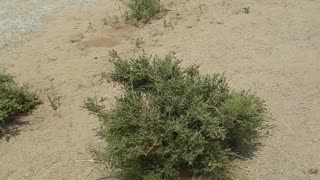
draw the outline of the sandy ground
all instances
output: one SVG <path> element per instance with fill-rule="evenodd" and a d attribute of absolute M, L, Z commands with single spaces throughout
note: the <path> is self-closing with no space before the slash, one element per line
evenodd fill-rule
<path fill-rule="evenodd" d="M 311 174 L 309 169 L 320 169 L 320 12 L 320 2 L 315 0 L 300 1 L 296 0 L 181 0 L 177 1 L 167 0 L 163 3 L 170 10 L 167 15 L 140 28 L 126 26 L 116 29 L 104 24 L 103 18 L 119 11 L 117 0 L 84 1 L 76 6 L 73 1 L 26 1 L 20 5 L 17 1 L 0 0 L 0 61 L 1 65 L 16 76 L 18 82 L 28 82 L 32 90 L 37 91 L 44 103 L 31 115 L 21 120 L 30 123 L 18 127 L 18 135 L 11 137 L 9 141 L 0 140 L 0 179 L 18 180 L 23 179 L 41 180 L 72 179 L 97 179 L 103 177 L 105 173 L 103 167 L 92 162 L 90 149 L 103 143 L 96 131 L 99 127 L 99 122 L 81 107 L 86 97 L 96 95 L 105 96 L 111 101 L 119 91 L 111 85 L 99 83 L 99 73 L 109 71 L 111 67 L 107 55 L 109 50 L 116 49 L 124 55 L 132 55 L 140 51 L 133 42 L 137 38 L 143 38 L 142 48 L 149 53 L 165 54 L 173 50 L 183 61 L 183 65 L 198 63 L 203 73 L 225 72 L 230 79 L 230 84 L 239 89 L 251 89 L 266 100 L 273 118 L 274 127 L 270 132 L 270 136 L 263 141 L 264 145 L 252 159 L 237 162 L 238 168 L 236 175 L 239 180 L 320 180 L 320 174 Z M 54 112 L 47 99 L 48 95 L 61 97 L 61 106 Z M 33 15 L 29 9 L 41 9 Z M 249 7 L 249 13 L 245 13 L 244 7 Z M 18 30 L 13 33 L 7 32 L 12 29 Z"/>

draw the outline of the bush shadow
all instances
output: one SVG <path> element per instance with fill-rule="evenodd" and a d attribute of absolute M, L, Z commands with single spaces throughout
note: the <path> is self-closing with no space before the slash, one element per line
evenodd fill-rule
<path fill-rule="evenodd" d="M 21 114 L 14 116 L 11 117 L 7 119 L 6 124 L 1 124 L 0 127 L 0 142 L 3 138 L 4 139 L 8 142 L 11 138 L 16 136 L 20 134 L 23 129 L 22 128 L 23 126 L 30 125 L 30 122 L 22 120 L 22 116 L 29 114 L 31 113 L 21 113 Z"/>

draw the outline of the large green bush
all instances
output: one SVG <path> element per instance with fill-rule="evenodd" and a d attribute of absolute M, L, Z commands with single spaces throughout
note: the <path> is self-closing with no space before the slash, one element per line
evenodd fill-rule
<path fill-rule="evenodd" d="M 0 72 L 0 135 L 1 135 L 3 131 L 3 127 L 11 120 L 12 120 L 12 116 L 19 115 L 17 114 L 28 112 L 34 108 L 38 102 L 36 96 L 33 94 L 28 92 L 26 88 L 27 87 L 18 87 L 16 83 L 13 81 L 13 77 L 10 75 L 3 72 Z"/>
<path fill-rule="evenodd" d="M 160 12 L 160 4 L 159 0 L 123 0 L 130 10 L 131 16 L 137 20 L 138 21 L 147 21 L 152 17 L 156 15 L 156 14 Z"/>
<path fill-rule="evenodd" d="M 116 55 L 113 60 L 114 69 L 108 77 L 123 87 L 124 94 L 116 99 L 115 106 L 108 111 L 96 98 L 89 98 L 85 105 L 91 112 L 96 114 L 103 123 L 103 130 L 108 144 L 103 153 L 103 159 L 113 168 L 120 179 L 138 180 L 143 179 L 149 180 L 176 179 L 186 176 L 204 175 L 218 180 L 224 176 L 232 154 L 237 153 L 244 147 L 251 146 L 258 142 L 260 129 L 265 119 L 265 103 L 253 94 L 245 91 L 237 92 L 231 89 L 227 83 L 224 75 L 203 76 L 199 74 L 198 66 L 191 66 L 185 69 L 178 66 L 180 61 L 170 55 L 164 58 L 154 57 L 144 55 L 139 57 L 130 59 L 123 59 Z"/>

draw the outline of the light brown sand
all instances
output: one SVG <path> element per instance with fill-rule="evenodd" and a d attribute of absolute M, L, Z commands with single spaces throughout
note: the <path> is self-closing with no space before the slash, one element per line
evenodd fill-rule
<path fill-rule="evenodd" d="M 240 180 L 315 180 L 320 179 L 320 174 L 309 174 L 311 168 L 320 169 L 320 26 L 320 2 L 315 0 L 195 0 L 191 1 L 183 0 L 177 1 L 167 0 L 163 3 L 170 9 L 167 15 L 139 29 L 127 26 L 119 29 L 104 26 L 102 20 L 106 15 L 117 11 L 117 4 L 113 1 L 98 0 L 96 5 L 87 7 L 85 11 L 77 8 L 64 7 L 44 19 L 43 32 L 32 34 L 30 41 L 16 47 L 0 51 L 0 64 L 16 76 L 18 82 L 28 82 L 33 90 L 37 90 L 44 103 L 31 115 L 21 120 L 31 123 L 19 127 L 19 135 L 13 137 L 7 142 L 2 140 L 0 144 L 0 179 L 18 180 L 23 179 L 41 180 L 72 179 L 95 179 L 103 176 L 103 167 L 93 163 L 89 149 L 103 142 L 96 133 L 99 123 L 81 107 L 87 96 L 102 95 L 111 100 L 120 91 L 109 84 L 100 84 L 99 73 L 109 71 L 111 67 L 108 61 L 108 50 L 115 49 L 127 56 L 137 51 L 133 39 L 142 37 L 144 41 L 143 48 L 149 53 L 165 54 L 173 50 L 183 61 L 183 65 L 198 63 L 203 73 L 218 73 L 225 72 L 230 79 L 230 84 L 239 89 L 251 89 L 266 100 L 275 126 L 270 132 L 270 136 L 263 141 L 264 145 L 251 160 L 236 162 L 240 167 L 236 174 Z M 62 97 L 60 109 L 53 111 L 47 99 L 52 90 Z M 250 7 L 249 15 L 243 12 L 242 7 Z"/>

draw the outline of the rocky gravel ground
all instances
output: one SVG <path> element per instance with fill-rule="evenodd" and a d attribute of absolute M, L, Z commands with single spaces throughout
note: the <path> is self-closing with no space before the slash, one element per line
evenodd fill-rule
<path fill-rule="evenodd" d="M 17 45 L 18 44 L 23 41 L 28 40 L 27 34 L 31 32 L 37 32 L 41 31 L 41 21 L 42 17 L 48 14 L 53 12 L 61 7 L 68 6 L 75 7 L 93 5 L 95 2 L 95 0 L 32 0 L 28 1 L 22 0 L 0 0 L 0 49 L 1 49 Z"/>

